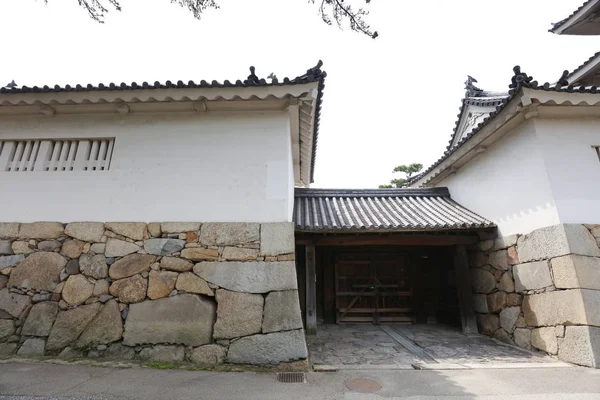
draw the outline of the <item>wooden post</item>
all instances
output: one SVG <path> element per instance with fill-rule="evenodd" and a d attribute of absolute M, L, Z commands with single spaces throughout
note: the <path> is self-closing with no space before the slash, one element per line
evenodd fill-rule
<path fill-rule="evenodd" d="M 317 327 L 316 300 L 316 273 L 315 246 L 312 242 L 306 245 L 306 313 L 306 333 L 309 335 L 316 335 Z"/>
<path fill-rule="evenodd" d="M 467 253 L 464 245 L 457 245 L 455 248 L 454 261 L 454 265 L 456 276 L 458 296 L 461 317 L 462 331 L 466 334 L 477 334 L 478 330 L 474 311 L 472 305 L 472 293 L 469 270 Z"/>

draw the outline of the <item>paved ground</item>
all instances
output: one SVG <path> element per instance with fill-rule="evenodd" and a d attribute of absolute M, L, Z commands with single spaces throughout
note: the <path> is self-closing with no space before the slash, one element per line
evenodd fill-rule
<path fill-rule="evenodd" d="M 168 370 L 102 368 L 76 365 L 28 364 L 0 364 L 0 400 L 14 399 L 25 400 L 37 396 L 41 399 L 171 400 L 237 400 L 270 399 L 327 400 L 347 399 L 353 400 L 407 399 L 473 400 L 583 400 L 600 399 L 600 370 L 580 368 L 492 369 L 445 371 L 392 370 L 344 371 L 333 373 L 309 373 L 305 384 L 285 384 L 276 382 L 274 374 L 236 373 L 223 373 Z M 349 390 L 344 383 L 353 378 L 372 379 L 381 387 L 375 394 L 366 394 Z"/>
<path fill-rule="evenodd" d="M 413 365 L 432 364 L 444 364 L 462 367 L 499 366 L 507 363 L 516 367 L 534 366 L 539 363 L 545 366 L 563 364 L 539 352 L 532 352 L 508 345 L 482 335 L 464 335 L 459 329 L 441 325 L 404 325 L 398 324 L 385 326 L 367 325 L 320 325 L 316 336 L 307 337 L 312 361 L 314 366 L 328 366 L 339 369 L 412 369 Z"/>

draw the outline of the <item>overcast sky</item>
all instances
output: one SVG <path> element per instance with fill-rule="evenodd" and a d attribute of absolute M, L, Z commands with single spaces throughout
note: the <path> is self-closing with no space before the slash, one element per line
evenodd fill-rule
<path fill-rule="evenodd" d="M 304 0 L 220 0 L 221 10 L 208 12 L 201 21 L 195 20 L 190 13 L 166 0 L 121 0 L 122 12 L 110 11 L 104 24 L 93 22 L 74 0 L 49 0 L 48 6 L 41 0 L 0 0 L 0 36 L 3 49 L 0 56 L 0 85 L 14 79 L 19 85 L 72 84 L 143 81 L 245 79 L 250 65 L 255 65 L 261 78 L 274 71 L 279 78 L 298 76 L 321 59 L 327 72 L 314 187 L 376 187 L 392 178 L 391 170 L 398 164 L 420 162 L 428 166 L 442 154 L 453 130 L 467 73 L 478 79 L 480 87 L 487 90 L 507 90 L 514 64 L 541 82 L 556 81 L 564 69 L 572 70 L 600 49 L 600 38 L 559 36 L 547 32 L 553 22 L 561 20 L 582 4 L 584 0 L 412 0 L 373 0 L 369 20 L 380 36 L 376 41 L 362 35 L 323 24 L 317 14 L 317 7 Z"/>

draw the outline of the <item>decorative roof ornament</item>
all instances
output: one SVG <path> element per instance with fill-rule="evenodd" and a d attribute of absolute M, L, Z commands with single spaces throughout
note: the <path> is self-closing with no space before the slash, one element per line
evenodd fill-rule
<path fill-rule="evenodd" d="M 15 88 L 18 86 L 15 81 L 16 80 L 12 80 L 12 81 L 8 83 L 5 87 L 10 89 Z"/>
<path fill-rule="evenodd" d="M 565 70 L 556 84 L 556 87 L 568 86 L 569 84 L 567 78 L 569 75 L 569 71 L 567 70 Z"/>
<path fill-rule="evenodd" d="M 274 72 L 271 72 L 267 77 L 267 79 L 271 79 L 272 83 L 278 83 L 278 79 Z"/>
<path fill-rule="evenodd" d="M 465 82 L 465 91 L 466 89 L 465 97 L 476 97 L 481 94 L 484 91 L 478 87 L 473 84 L 478 82 L 477 79 L 476 79 L 469 75 L 467 75 L 467 79 Z"/>
<path fill-rule="evenodd" d="M 260 80 L 256 74 L 255 73 L 255 68 L 254 66 L 250 66 L 250 74 L 244 82 L 244 84 L 251 85 L 255 85 L 260 84 Z"/>
<path fill-rule="evenodd" d="M 534 79 L 525 73 L 523 73 L 518 65 L 513 68 L 514 74 L 511 80 L 511 84 L 509 86 L 510 89 L 509 94 L 512 95 L 521 87 L 537 87 L 537 82 L 532 80 Z"/>
<path fill-rule="evenodd" d="M 306 74 L 303 75 L 297 78 L 301 79 L 314 80 L 318 80 L 327 76 L 326 72 L 322 71 L 321 68 L 323 64 L 322 60 L 319 60 L 316 66 L 307 70 Z"/>

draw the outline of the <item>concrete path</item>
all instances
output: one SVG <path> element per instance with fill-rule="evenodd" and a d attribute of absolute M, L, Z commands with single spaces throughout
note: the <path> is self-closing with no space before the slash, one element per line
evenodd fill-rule
<path fill-rule="evenodd" d="M 32 363 L 20 364 L 0 364 L 0 400 L 16 399 L 23 400 L 38 396 L 42 399 L 173 400 L 217 400 L 324 399 L 378 400 L 383 399 L 506 400 L 583 400 L 600 399 L 600 371 L 576 367 L 564 368 L 443 371 L 393 370 L 343 371 L 332 373 L 309 373 L 305 384 L 287 384 L 275 382 L 275 374 L 236 373 L 219 373 L 198 371 L 158 370 L 138 368 L 124 369 L 69 365 L 36 364 Z M 373 380 L 380 389 L 373 393 L 362 393 L 349 390 L 346 385 L 349 379 L 360 378 Z"/>

